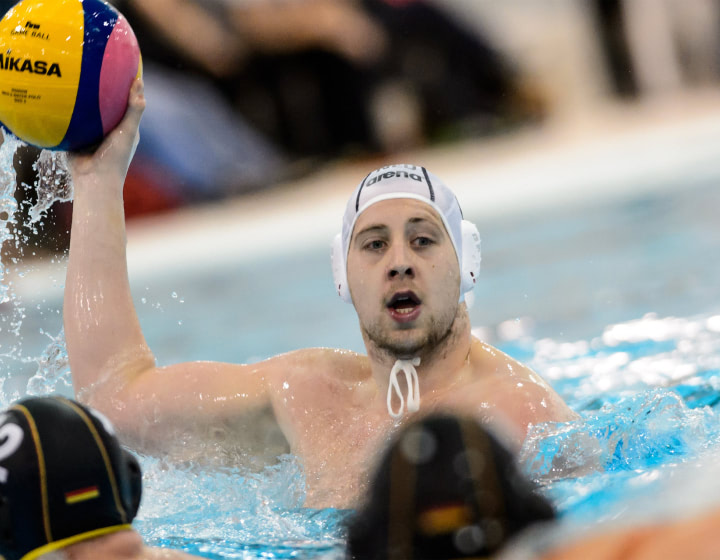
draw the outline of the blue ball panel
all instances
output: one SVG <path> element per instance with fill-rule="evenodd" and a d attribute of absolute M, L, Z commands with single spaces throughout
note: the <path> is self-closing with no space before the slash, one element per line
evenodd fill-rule
<path fill-rule="evenodd" d="M 100 113 L 98 94 L 98 87 L 105 49 L 109 38 L 118 19 L 118 14 L 115 9 L 103 2 L 96 0 L 84 0 L 84 43 L 80 77 L 74 112 L 64 138 L 57 149 L 62 150 L 73 150 L 76 146 L 92 144 L 103 137 L 102 119 Z M 81 117 L 90 114 L 93 118 Z"/>

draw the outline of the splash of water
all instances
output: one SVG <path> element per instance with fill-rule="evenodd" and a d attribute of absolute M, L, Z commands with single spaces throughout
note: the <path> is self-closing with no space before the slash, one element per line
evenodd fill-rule
<path fill-rule="evenodd" d="M 1 404 L 5 405 L 25 395 L 37 395 L 58 392 L 69 392 L 70 382 L 63 334 L 62 329 L 57 336 L 49 335 L 40 329 L 40 335 L 49 338 L 48 346 L 38 355 L 31 355 L 23 348 L 26 334 L 22 328 L 27 315 L 25 303 L 16 291 L 15 282 L 22 279 L 33 265 L 33 260 L 26 255 L 28 236 L 23 233 L 23 228 L 36 229 L 54 202 L 72 200 L 72 191 L 65 154 L 42 151 L 33 165 L 39 177 L 35 185 L 22 187 L 35 189 L 38 201 L 29 208 L 28 219 L 24 224 L 16 197 L 17 179 L 15 164 L 19 163 L 18 148 L 26 145 L 3 129 L 0 147 L 0 308 L 2 312 L 0 319 L 0 395 Z M 30 368 L 36 369 L 24 388 L 20 383 L 19 377 L 26 380 L 28 375 L 18 375 L 19 370 L 25 371 Z"/>
<path fill-rule="evenodd" d="M 19 333 L 23 315 L 22 306 L 18 304 L 13 285 L 8 279 L 8 267 L 6 254 L 19 243 L 14 237 L 18 205 L 15 198 L 16 174 L 14 167 L 14 157 L 20 142 L 11 135 L 0 129 L 2 142 L 0 146 L 0 299 L 0 334 L 11 342 L 0 344 L 0 364 L 16 359 L 20 352 Z M 3 367 L 0 377 L 0 386 L 4 397 L 6 393 L 6 384 L 11 374 L 9 367 Z M 16 396 L 15 392 L 10 391 L 11 397 Z"/>
<path fill-rule="evenodd" d="M 582 417 L 577 421 L 560 424 L 549 423 L 533 426 L 519 456 L 525 472 L 541 484 L 565 518 L 576 525 L 629 517 L 633 511 L 636 517 L 648 519 L 653 515 L 675 515 L 697 505 L 698 497 L 676 491 L 675 498 L 662 501 L 662 507 L 628 507 L 629 502 L 638 503 L 644 500 L 648 503 L 680 476 L 676 473 L 693 467 L 697 478 L 701 464 L 709 465 L 711 476 L 716 478 L 714 463 L 706 458 L 720 456 L 720 423 L 717 416 L 720 403 L 720 319 L 715 315 L 685 318 L 669 317 L 661 318 L 651 314 L 636 320 L 608 326 L 600 337 L 588 341 L 558 342 L 546 339 L 535 341 L 534 368 L 550 380 L 565 399 Z M 710 504 L 720 503 L 720 483 L 715 491 L 698 493 Z"/>
<path fill-rule="evenodd" d="M 30 210 L 28 225 L 37 224 L 47 213 L 51 206 L 57 202 L 67 202 L 72 200 L 73 194 L 72 183 L 68 168 L 67 156 L 66 152 L 55 152 L 43 150 L 34 164 L 38 177 L 35 187 L 37 195 L 37 201 Z"/>
<path fill-rule="evenodd" d="M 293 455 L 283 455 L 277 464 L 267 467 L 258 474 L 238 468 L 219 468 L 207 469 L 197 465 L 177 465 L 155 457 L 140 457 L 146 491 L 136 526 L 149 544 L 183 549 L 210 557 L 264 557 L 261 552 L 272 549 L 274 558 L 284 558 L 281 550 L 286 550 L 290 558 L 297 558 L 299 549 L 305 549 L 312 553 L 342 548 L 342 524 L 348 512 L 337 510 L 310 510 L 302 508 L 305 492 L 301 465 Z M 218 556 L 207 556 L 212 551 Z"/>
<path fill-rule="evenodd" d="M 16 174 L 13 163 L 16 150 L 20 142 L 0 128 L 2 135 L 2 142 L 0 146 L 0 249 L 5 249 L 7 243 L 13 241 L 13 227 L 16 223 L 15 216 L 19 206 L 15 198 Z M 12 299 L 11 285 L 6 281 L 6 266 L 3 262 L 0 266 L 0 304 L 4 304 Z"/>
<path fill-rule="evenodd" d="M 27 395 L 36 396 L 51 394 L 60 392 L 65 393 L 71 393 L 72 385 L 63 329 L 57 337 L 45 333 L 51 341 L 41 355 L 35 359 L 37 363 L 37 371 L 27 382 Z"/>

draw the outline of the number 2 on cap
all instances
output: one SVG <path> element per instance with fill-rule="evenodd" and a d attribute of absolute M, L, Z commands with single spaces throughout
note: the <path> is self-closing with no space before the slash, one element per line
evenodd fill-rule
<path fill-rule="evenodd" d="M 22 442 L 24 435 L 23 431 L 18 425 L 10 423 L 2 425 L 7 420 L 7 413 L 0 415 L 0 440 L 4 440 L 0 447 L 0 462 L 13 454 L 18 448 Z M 0 483 L 7 483 L 8 471 L 5 467 L 0 467 Z"/>

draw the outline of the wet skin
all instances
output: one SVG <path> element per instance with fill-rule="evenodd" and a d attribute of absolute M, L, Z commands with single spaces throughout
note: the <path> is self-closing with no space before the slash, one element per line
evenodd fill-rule
<path fill-rule="evenodd" d="M 358 218 L 348 257 L 349 285 L 368 355 L 326 348 L 313 348 L 286 353 L 255 364 L 196 362 L 158 367 L 143 335 L 131 297 L 126 263 L 122 187 L 137 138 L 137 129 L 144 104 L 141 84 L 136 84 L 125 119 L 94 155 L 75 155 L 71 160 L 75 197 L 64 309 L 67 348 L 77 397 L 106 414 L 133 448 L 178 459 L 228 464 L 248 463 L 255 468 L 288 448 L 302 460 L 307 478 L 307 505 L 315 507 L 352 507 L 362 495 L 375 459 L 395 430 L 415 415 L 407 415 L 397 423 L 387 414 L 386 399 L 389 372 L 397 358 L 420 357 L 418 371 L 421 399 L 419 415 L 443 409 L 472 414 L 492 422 L 518 445 L 532 422 L 572 420 L 576 416 L 536 373 L 494 348 L 472 337 L 466 306 L 459 301 L 459 268 L 452 244 L 433 208 L 415 200 L 391 200 L 373 205 Z M 239 321 L 253 321 L 239 310 Z M 274 429 L 280 438 L 268 438 Z"/>

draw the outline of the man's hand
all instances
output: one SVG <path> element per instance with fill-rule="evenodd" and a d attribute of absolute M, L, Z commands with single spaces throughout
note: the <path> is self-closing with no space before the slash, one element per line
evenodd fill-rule
<path fill-rule="evenodd" d="M 139 126 L 145 106 L 144 87 L 142 79 L 138 77 L 132 85 L 129 97 L 127 110 L 121 122 L 106 137 L 98 148 L 92 154 L 70 153 L 68 159 L 69 165 L 75 184 L 84 177 L 101 177 L 105 180 L 118 181 L 122 185 L 139 141 Z"/>

